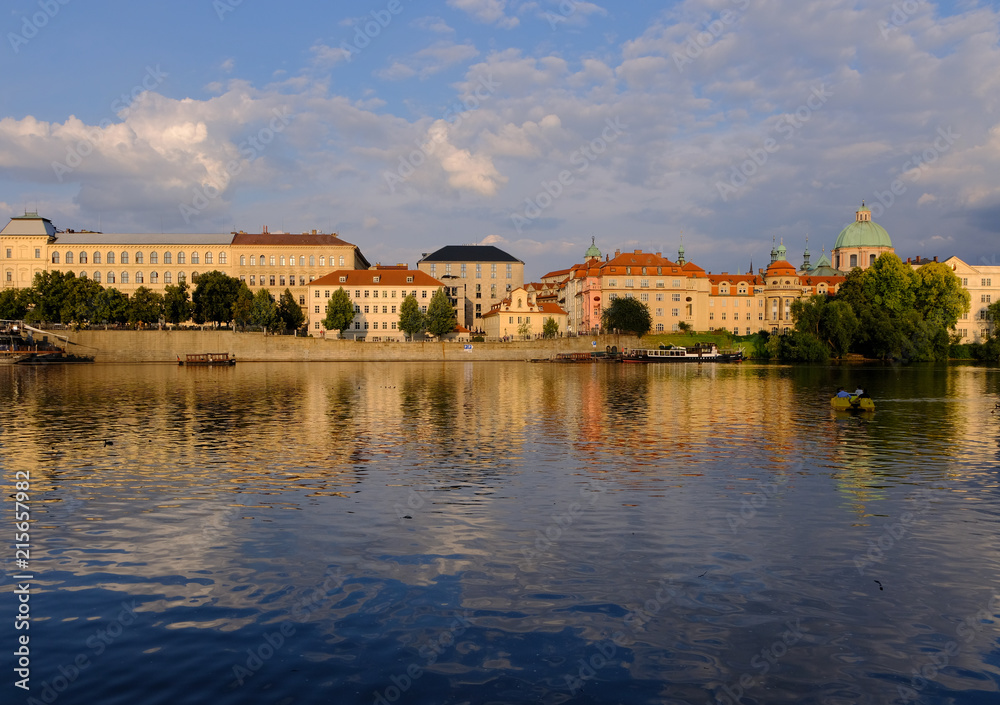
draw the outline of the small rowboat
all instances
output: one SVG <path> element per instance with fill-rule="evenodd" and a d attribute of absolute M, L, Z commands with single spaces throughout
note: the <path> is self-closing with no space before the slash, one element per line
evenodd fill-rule
<path fill-rule="evenodd" d="M 868 397 L 860 397 L 856 396 L 846 397 L 835 397 L 831 398 L 831 405 L 834 409 L 841 410 L 875 411 L 875 406 L 873 400 Z"/>

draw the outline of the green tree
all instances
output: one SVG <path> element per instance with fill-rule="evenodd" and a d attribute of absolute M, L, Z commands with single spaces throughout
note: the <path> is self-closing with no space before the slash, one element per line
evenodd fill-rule
<path fill-rule="evenodd" d="M 181 280 L 177 285 L 168 285 L 165 287 L 164 300 L 164 313 L 166 320 L 172 324 L 177 325 L 183 322 L 188 321 L 191 317 L 191 305 L 189 291 L 189 286 L 185 281 Z"/>
<path fill-rule="evenodd" d="M 543 327 L 543 337 L 548 338 L 553 338 L 558 334 L 559 330 L 558 322 L 552 317 L 545 320 Z"/>
<path fill-rule="evenodd" d="M 692 330 L 692 326 L 688 323 L 683 321 L 678 323 L 678 330 L 682 332 L 686 333 Z"/>
<path fill-rule="evenodd" d="M 129 301 L 128 323 L 133 325 L 142 323 L 147 325 L 158 324 L 164 312 L 164 301 L 162 295 L 142 285 L 132 295 Z"/>
<path fill-rule="evenodd" d="M 241 281 L 241 285 L 233 305 L 233 316 L 237 326 L 244 329 L 250 322 L 253 299 L 253 295 L 246 283 Z"/>
<path fill-rule="evenodd" d="M 948 265 L 938 262 L 934 262 L 922 266 L 915 270 L 915 310 L 928 320 L 934 321 L 945 329 L 953 328 L 961 316 L 970 310 L 971 294 L 961 285 L 961 281 Z"/>
<path fill-rule="evenodd" d="M 454 331 L 457 325 L 456 313 L 448 297 L 443 288 L 439 288 L 433 295 L 427 310 L 427 331 L 433 335 L 440 337 Z"/>
<path fill-rule="evenodd" d="M 267 289 L 260 289 L 254 295 L 251 307 L 250 318 L 251 324 L 263 327 L 267 331 L 272 332 L 279 329 L 281 322 L 278 313 L 277 307 L 270 293 Z"/>
<path fill-rule="evenodd" d="M 209 321 L 219 324 L 233 320 L 233 307 L 242 282 L 219 271 L 214 270 L 199 275 L 195 283 L 195 288 L 192 298 L 193 307 L 192 318 L 197 323 Z"/>
<path fill-rule="evenodd" d="M 399 314 L 399 328 L 404 334 L 412 339 L 426 329 L 427 322 L 426 317 L 420 310 L 418 302 L 414 296 L 410 295 L 405 298 L 400 307 Z"/>
<path fill-rule="evenodd" d="M 98 298 L 95 313 L 97 322 L 109 324 L 123 324 L 128 321 L 129 309 L 129 302 L 127 296 L 115 288 L 105 288 Z"/>
<path fill-rule="evenodd" d="M 829 356 L 829 348 L 814 333 L 795 330 L 788 333 L 770 336 L 766 345 L 768 351 L 771 357 L 784 362 L 821 362 L 827 360 Z"/>
<path fill-rule="evenodd" d="M 302 311 L 301 307 L 296 301 L 290 290 L 286 288 L 280 299 L 278 306 L 278 314 L 283 323 L 286 330 L 297 330 L 302 327 L 306 319 L 305 315 Z"/>
<path fill-rule="evenodd" d="M 914 308 L 917 279 L 913 269 L 904 263 L 893 253 L 885 252 L 880 255 L 872 265 L 864 272 L 862 281 L 866 295 L 873 306 L 883 309 L 892 317 L 896 317 Z"/>
<path fill-rule="evenodd" d="M 19 320 L 24 318 L 27 313 L 31 303 L 29 289 L 3 289 L 0 293 L 0 319 L 9 320 Z"/>
<path fill-rule="evenodd" d="M 531 329 L 531 325 L 526 316 L 525 319 L 518 327 L 517 331 L 518 335 L 526 339 L 530 336 Z"/>
<path fill-rule="evenodd" d="M 101 285 L 85 276 L 82 276 L 71 281 L 66 289 L 61 312 L 61 316 L 64 321 L 80 324 L 97 320 L 98 305 L 104 290 Z"/>
<path fill-rule="evenodd" d="M 618 331 L 635 334 L 639 338 L 648 333 L 652 326 L 652 317 L 647 305 L 632 297 L 620 297 L 613 300 L 610 306 L 605 309 L 602 314 L 602 327 L 607 331 Z"/>
<path fill-rule="evenodd" d="M 348 330 L 355 316 L 354 305 L 346 291 L 341 287 L 332 294 L 326 308 L 325 317 L 322 322 L 323 327 L 328 331 L 337 330 L 339 339 L 343 337 L 343 331 Z"/>
<path fill-rule="evenodd" d="M 29 322 L 35 323 L 44 322 L 63 323 L 62 310 L 70 288 L 76 278 L 74 274 L 60 271 L 37 272 L 33 281 L 33 307 L 24 318 Z"/>
<path fill-rule="evenodd" d="M 835 301 L 826 302 L 821 323 L 821 329 L 823 338 L 837 357 L 843 357 L 848 353 L 860 327 L 860 322 L 850 305 L 843 301 Z"/>

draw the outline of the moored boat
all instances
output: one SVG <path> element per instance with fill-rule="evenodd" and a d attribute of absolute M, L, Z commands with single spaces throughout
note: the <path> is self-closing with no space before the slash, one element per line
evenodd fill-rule
<path fill-rule="evenodd" d="M 232 366 L 236 364 L 235 357 L 230 357 L 230 353 L 203 353 L 199 354 L 187 354 L 185 360 L 181 360 L 178 355 L 178 364 L 190 366 Z"/>
<path fill-rule="evenodd" d="M 672 346 L 661 346 L 657 349 L 634 349 L 624 354 L 622 358 L 624 362 L 664 363 L 680 363 L 729 362 L 741 362 L 744 358 L 742 350 L 720 351 L 715 343 L 698 343 L 691 347 Z"/>

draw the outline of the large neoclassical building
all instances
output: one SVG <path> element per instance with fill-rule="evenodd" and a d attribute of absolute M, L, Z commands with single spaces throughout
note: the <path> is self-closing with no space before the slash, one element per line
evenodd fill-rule
<path fill-rule="evenodd" d="M 239 232 L 220 234 L 110 234 L 88 231 L 58 230 L 50 220 L 34 212 L 12 218 L 0 233 L 0 288 L 30 288 L 36 274 L 48 271 L 64 271 L 87 277 L 130 294 L 142 286 L 161 292 L 168 285 L 191 280 L 201 272 L 217 270 L 246 282 L 252 291 L 267 288 L 277 300 L 287 287 L 305 309 L 308 283 L 331 271 L 339 269 L 368 269 L 370 265 L 358 247 L 330 233 L 269 233 L 266 227 L 258 234 Z"/>

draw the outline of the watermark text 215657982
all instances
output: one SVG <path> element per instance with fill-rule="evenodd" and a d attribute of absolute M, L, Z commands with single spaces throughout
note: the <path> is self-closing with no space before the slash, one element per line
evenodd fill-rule
<path fill-rule="evenodd" d="M 30 667 L 30 638 L 28 632 L 30 628 L 30 589 L 33 576 L 28 572 L 30 556 L 30 507 L 29 503 L 30 471 L 16 471 L 14 484 L 15 515 L 14 534 L 15 560 L 19 573 L 13 576 L 16 582 L 17 608 L 14 618 L 15 631 L 22 632 L 17 638 L 16 647 L 13 652 L 17 660 L 14 670 L 20 680 L 15 681 L 15 686 L 29 691 Z"/>

